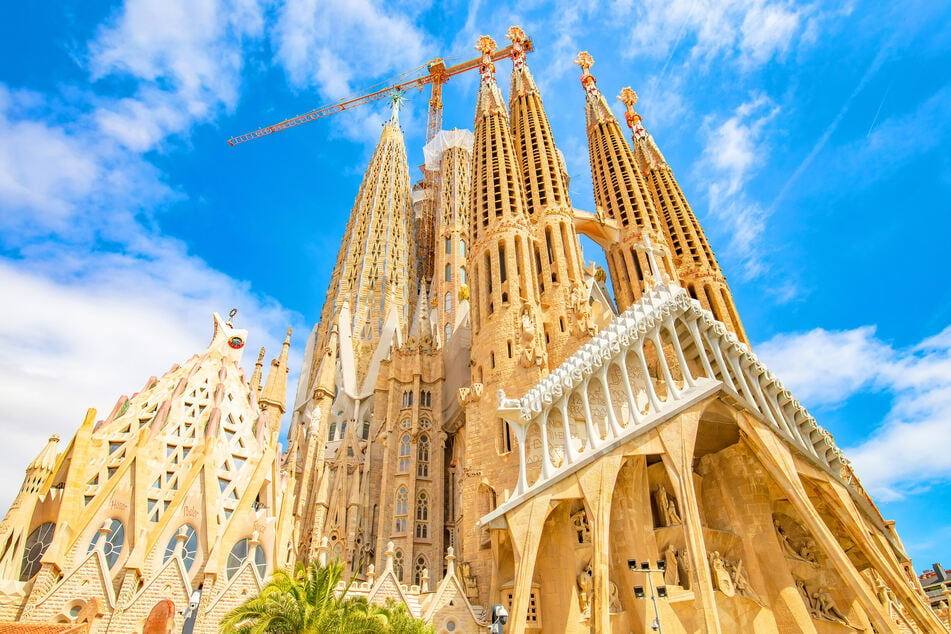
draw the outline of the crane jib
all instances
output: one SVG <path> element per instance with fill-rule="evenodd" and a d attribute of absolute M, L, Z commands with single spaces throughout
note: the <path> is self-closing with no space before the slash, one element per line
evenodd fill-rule
<path fill-rule="evenodd" d="M 456 75 L 479 67 L 482 58 L 477 58 L 446 68 L 442 59 L 434 60 L 427 65 L 428 74 L 362 95 L 319 108 L 276 124 L 228 139 L 229 147 L 252 140 L 358 106 L 379 100 L 395 91 L 401 91 L 414 86 L 420 89 L 425 85 L 432 85 L 433 94 L 441 93 L 441 85 Z M 442 106 L 441 99 L 431 99 L 430 104 L 427 131 L 431 131 L 441 123 Z M 493 62 L 512 56 L 513 48 L 511 45 L 495 52 L 492 56 Z M 533 51 L 532 42 L 528 40 L 523 43 L 525 52 Z"/>

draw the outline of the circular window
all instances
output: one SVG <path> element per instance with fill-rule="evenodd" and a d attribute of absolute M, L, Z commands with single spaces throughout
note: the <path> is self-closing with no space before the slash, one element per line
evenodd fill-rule
<path fill-rule="evenodd" d="M 108 531 L 101 529 L 97 530 L 95 535 L 91 541 L 87 552 L 92 552 L 102 540 L 102 549 L 105 555 L 107 563 L 110 569 L 115 565 L 122 551 L 124 540 L 124 526 L 120 520 L 112 518 L 106 521 L 103 526 L 108 527 Z"/>
<path fill-rule="evenodd" d="M 186 569 L 189 571 L 196 558 L 198 543 L 197 531 L 191 525 L 185 524 L 177 530 L 169 540 L 164 556 L 163 563 L 167 563 L 170 558 L 174 555 L 180 532 L 184 534 L 185 538 L 182 543 L 181 556 Z"/>
<path fill-rule="evenodd" d="M 235 349 L 239 349 L 244 346 L 244 342 L 239 336 L 234 336 L 229 339 L 228 343 L 231 348 Z"/>
<path fill-rule="evenodd" d="M 46 522 L 34 529 L 27 538 L 21 568 L 20 577 L 20 581 L 27 581 L 37 574 L 41 566 L 41 558 L 51 543 L 55 528 L 55 523 L 51 522 Z"/>
<path fill-rule="evenodd" d="M 456 623 L 452 620 L 450 620 L 446 622 L 446 630 L 449 632 L 454 632 L 456 628 Z"/>
<path fill-rule="evenodd" d="M 249 557 L 250 544 L 250 540 L 246 538 L 236 543 L 229 554 L 227 568 L 227 575 L 229 579 L 237 572 Z M 263 578 L 266 572 L 266 555 L 263 548 L 259 545 L 254 546 L 254 564 L 257 569 L 259 576 Z"/>

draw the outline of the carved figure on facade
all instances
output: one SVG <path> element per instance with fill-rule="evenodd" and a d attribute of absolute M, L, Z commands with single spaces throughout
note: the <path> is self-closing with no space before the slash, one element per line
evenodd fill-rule
<path fill-rule="evenodd" d="M 778 519 L 774 518 L 774 526 L 781 546 L 787 557 L 807 562 L 814 565 L 818 565 L 817 549 L 814 541 L 807 536 L 801 539 L 798 545 L 794 544 L 782 522 Z"/>
<path fill-rule="evenodd" d="M 458 565 L 459 577 L 461 581 L 467 598 L 472 599 L 477 599 L 478 597 L 477 577 L 471 573 L 471 565 L 467 562 L 460 562 Z"/>
<path fill-rule="evenodd" d="M 665 571 L 664 576 L 665 584 L 669 586 L 681 586 L 681 580 L 679 567 L 680 563 L 680 553 L 672 544 L 667 546 L 664 552 Z"/>
<path fill-rule="evenodd" d="M 842 623 L 848 625 L 847 620 L 835 604 L 831 595 L 823 588 L 810 588 L 804 580 L 794 577 L 795 584 L 812 618 L 818 620 L 823 620 Z"/>
<path fill-rule="evenodd" d="M 616 614 L 623 611 L 619 596 L 619 591 L 617 586 L 613 581 L 609 581 L 609 614 Z"/>
<path fill-rule="evenodd" d="M 544 364 L 546 359 L 546 352 L 543 346 L 538 344 L 537 329 L 530 305 L 524 304 L 518 318 L 520 340 L 522 352 L 521 357 L 522 366 L 527 368 L 535 365 L 540 366 Z"/>
<path fill-rule="evenodd" d="M 592 571 L 590 563 L 577 575 L 576 582 L 578 587 L 579 605 L 582 619 L 586 619 L 590 617 L 590 601 L 592 594 L 593 585 L 592 576 Z"/>
<path fill-rule="evenodd" d="M 760 597 L 755 593 L 743 566 L 742 559 L 735 562 L 725 561 L 725 566 L 730 576 L 737 594 L 755 601 L 762 604 Z"/>
<path fill-rule="evenodd" d="M 682 521 L 679 515 L 675 501 L 668 493 L 664 485 L 660 483 L 653 493 L 659 521 L 662 527 L 681 525 Z"/>
<path fill-rule="evenodd" d="M 723 559 L 717 550 L 709 554 L 710 562 L 710 568 L 714 589 L 721 591 L 725 595 L 732 598 L 736 593 L 736 587 Z"/>
<path fill-rule="evenodd" d="M 588 299 L 587 294 L 582 286 L 577 284 L 573 284 L 569 296 L 569 303 L 574 319 L 574 327 L 576 336 L 593 336 L 597 330 L 592 321 L 590 305 Z"/>
<path fill-rule="evenodd" d="M 571 521 L 577 536 L 577 544 L 591 543 L 591 530 L 587 519 L 586 510 L 583 508 L 571 515 Z"/>

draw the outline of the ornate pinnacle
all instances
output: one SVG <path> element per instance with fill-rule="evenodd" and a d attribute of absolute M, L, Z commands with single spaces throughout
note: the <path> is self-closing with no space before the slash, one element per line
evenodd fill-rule
<path fill-rule="evenodd" d="M 522 44 L 528 39 L 523 29 L 517 25 L 512 25 L 507 31 L 505 37 L 513 42 L 513 44 Z"/>
<path fill-rule="evenodd" d="M 523 29 L 519 26 L 513 25 L 506 32 L 505 37 L 512 41 L 513 55 L 513 62 L 517 68 L 524 64 L 525 54 L 525 44 L 528 39 Z"/>
<path fill-rule="evenodd" d="M 635 138 L 641 138 L 646 132 L 641 123 L 641 116 L 635 112 L 634 107 L 638 100 L 638 96 L 636 92 L 629 87 L 625 87 L 620 92 L 617 98 L 626 105 L 626 111 L 625 116 L 627 124 L 632 131 Z"/>
<path fill-rule="evenodd" d="M 594 65 L 594 58 L 586 51 L 580 51 L 574 63 L 581 67 L 583 76 L 590 75 L 589 69 Z"/>
<path fill-rule="evenodd" d="M 491 36 L 483 35 L 477 41 L 475 48 L 485 55 L 490 55 L 497 50 L 497 44 Z"/>
<path fill-rule="evenodd" d="M 495 71 L 495 66 L 492 60 L 491 55 L 498 49 L 495 40 L 487 35 L 483 35 L 478 40 L 475 48 L 482 52 L 482 57 L 480 69 L 480 73 L 484 81 L 494 77 Z"/>
<path fill-rule="evenodd" d="M 622 88 L 617 98 L 631 110 L 638 101 L 638 96 L 636 92 L 629 87 Z"/>

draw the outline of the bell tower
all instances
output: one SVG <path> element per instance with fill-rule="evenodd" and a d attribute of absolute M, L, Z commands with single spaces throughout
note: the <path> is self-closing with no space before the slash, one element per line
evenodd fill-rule
<path fill-rule="evenodd" d="M 707 238 L 671 169 L 649 132 L 644 128 L 641 116 L 633 109 L 638 99 L 636 92 L 626 86 L 617 97 L 626 107 L 625 119 L 631 130 L 637 168 L 648 185 L 655 207 L 658 211 L 680 282 L 692 296 L 711 312 L 743 341 L 748 342 L 729 287 Z"/>
<path fill-rule="evenodd" d="M 513 65 L 510 102 L 512 135 L 526 196 L 527 211 L 532 224 L 535 247 L 533 252 L 543 316 L 543 336 L 548 352 L 548 366 L 551 370 L 574 352 L 583 340 L 595 332 L 587 312 L 588 290 L 583 272 L 580 243 L 574 230 L 571 203 L 563 159 L 555 144 L 550 125 L 538 88 L 525 60 L 525 52 L 530 44 L 523 30 L 513 25 L 506 34 L 513 47 Z"/>
<path fill-rule="evenodd" d="M 676 275 L 650 192 L 637 168 L 633 151 L 626 141 L 619 124 L 590 71 L 595 61 L 588 52 L 580 52 L 575 63 L 582 68 L 581 82 L 586 94 L 585 114 L 596 209 L 602 232 L 601 246 L 605 249 L 618 310 L 622 312 L 639 299 L 649 284 L 650 267 L 648 251 L 652 242 L 662 274 L 674 279 Z"/>

